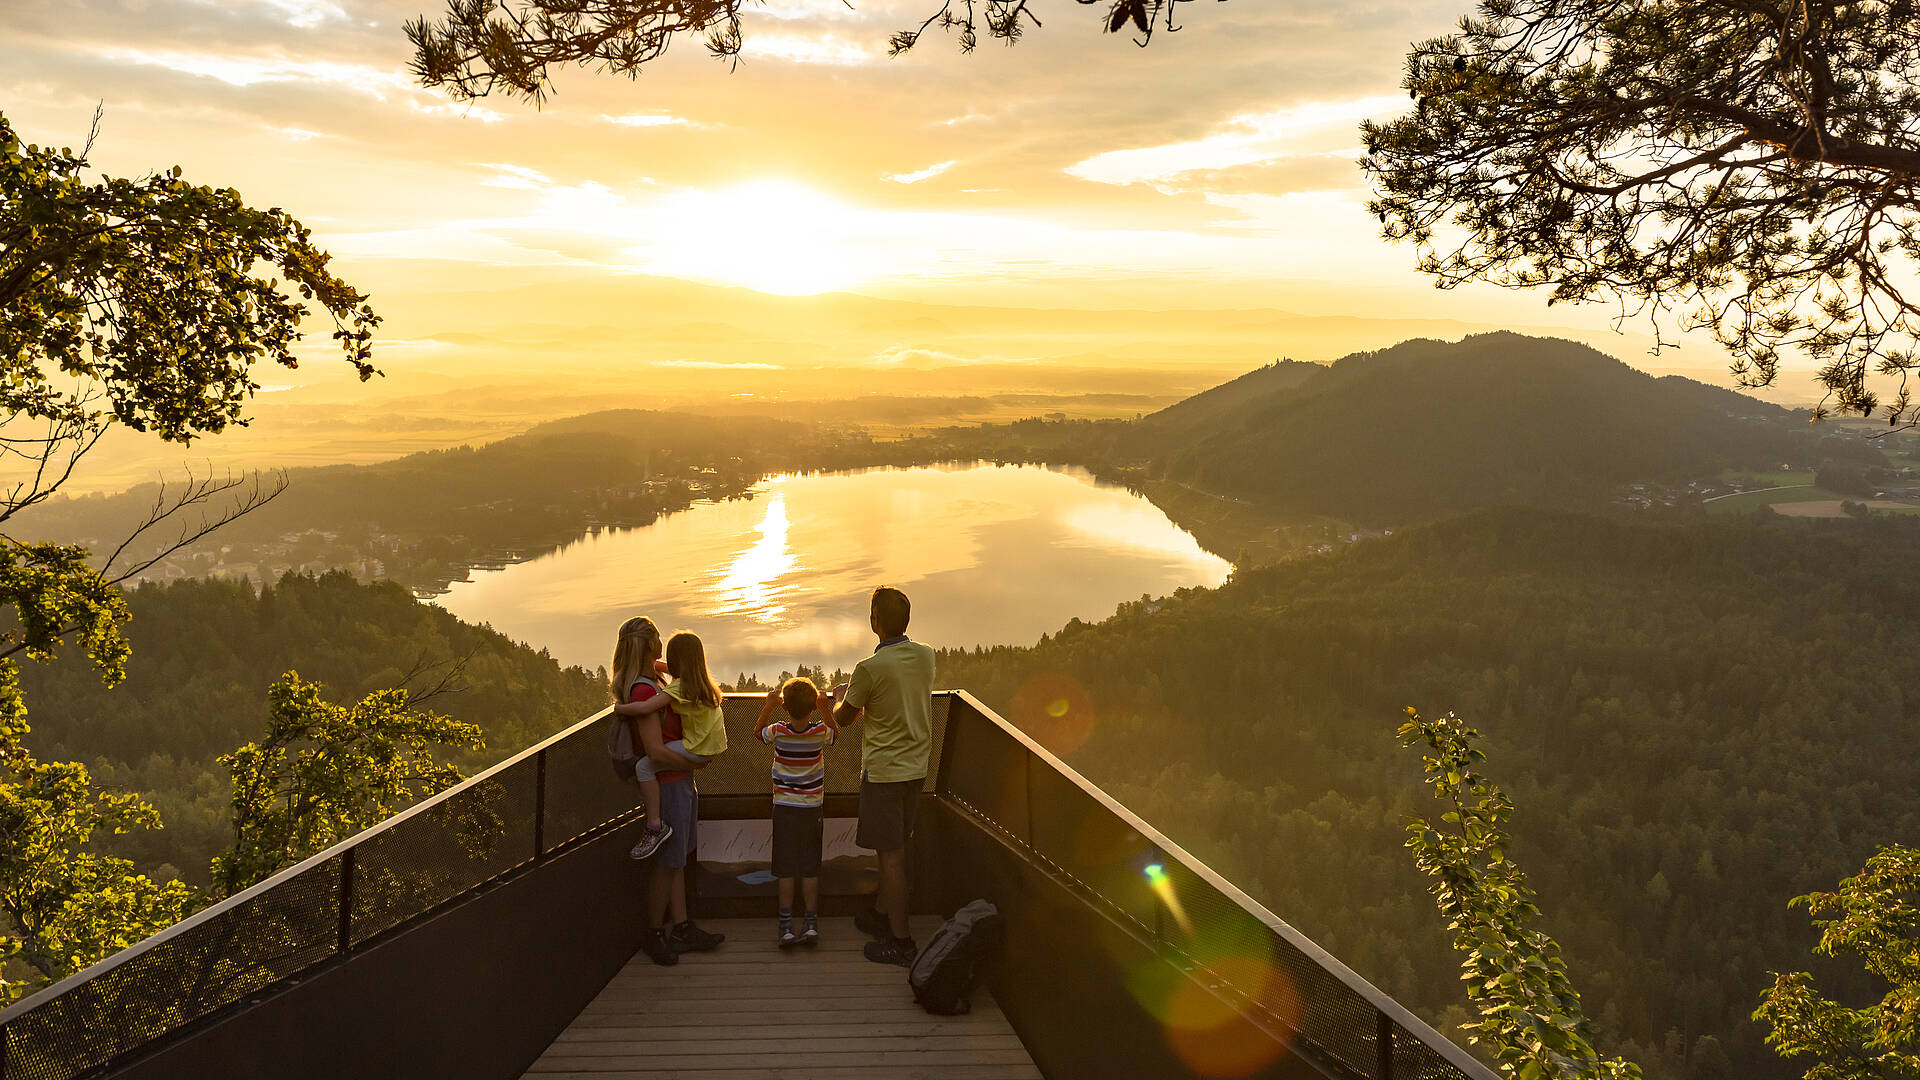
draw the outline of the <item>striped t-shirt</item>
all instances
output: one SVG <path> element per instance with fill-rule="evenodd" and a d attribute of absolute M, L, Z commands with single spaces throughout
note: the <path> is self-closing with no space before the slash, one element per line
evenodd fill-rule
<path fill-rule="evenodd" d="M 824 748 L 835 741 L 835 729 L 811 714 L 806 721 L 781 719 L 761 731 L 762 740 L 774 748 L 772 769 L 773 801 L 776 805 L 808 808 L 821 807 L 825 781 Z"/>

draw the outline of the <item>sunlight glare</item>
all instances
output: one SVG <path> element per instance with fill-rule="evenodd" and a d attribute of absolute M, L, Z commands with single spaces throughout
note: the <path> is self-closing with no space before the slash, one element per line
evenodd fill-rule
<path fill-rule="evenodd" d="M 843 289 L 877 275 L 887 269 L 883 252 L 859 243 L 860 211 L 802 185 L 782 180 L 761 180 L 718 191 L 685 191 L 670 197 L 647 244 L 634 250 L 661 272 L 679 276 L 720 281 L 778 295 L 802 296 Z"/>
<path fill-rule="evenodd" d="M 718 602 L 714 614 L 741 614 L 758 622 L 778 624 L 786 612 L 783 593 L 774 585 L 777 579 L 795 569 L 796 559 L 788 543 L 789 525 L 784 496 L 777 495 L 769 500 L 764 518 L 758 526 L 760 538 L 735 558 L 717 586 Z"/>

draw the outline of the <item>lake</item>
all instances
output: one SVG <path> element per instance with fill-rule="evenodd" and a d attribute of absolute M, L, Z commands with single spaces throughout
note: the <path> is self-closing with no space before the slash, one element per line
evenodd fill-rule
<path fill-rule="evenodd" d="M 911 636 L 939 647 L 1032 643 L 1077 617 L 1090 622 L 1111 615 L 1119 602 L 1223 582 L 1231 564 L 1205 551 L 1147 500 L 1079 470 L 970 464 L 770 477 L 743 499 L 699 504 L 643 527 L 599 531 L 541 557 L 495 570 L 478 570 L 435 601 L 458 616 L 551 651 L 561 662 L 591 667 L 608 664 L 617 627 L 629 615 L 648 614 L 666 633 L 689 628 L 702 636 L 716 678 L 727 682 L 743 671 L 768 678 L 801 664 L 849 668 L 874 646 L 867 615 L 868 595 L 880 583 L 901 587 L 913 602 Z"/>

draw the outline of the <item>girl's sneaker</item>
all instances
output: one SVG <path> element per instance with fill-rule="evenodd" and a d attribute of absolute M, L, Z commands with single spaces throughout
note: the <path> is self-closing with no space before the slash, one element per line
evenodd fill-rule
<path fill-rule="evenodd" d="M 643 831 L 640 840 L 630 849 L 630 857 L 635 860 L 643 860 L 654 855 L 672 834 L 671 826 L 662 823 L 647 826 Z"/>

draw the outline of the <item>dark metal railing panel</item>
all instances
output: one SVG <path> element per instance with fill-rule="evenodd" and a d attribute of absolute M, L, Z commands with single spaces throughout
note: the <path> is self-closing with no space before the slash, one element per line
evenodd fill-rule
<path fill-rule="evenodd" d="M 1276 1023 L 1340 1073 L 1377 1080 L 1498 1080 L 1489 1069 L 1109 796 L 1033 740 L 965 692 L 955 690 L 942 795 L 964 804 L 1005 836 L 1017 840 L 1022 827 L 1033 855 L 1061 872 L 1105 910 L 1140 928 L 1214 992 L 1232 997 L 1263 1026 Z M 967 775 L 975 768 L 1008 768 L 1007 739 L 1022 747 L 1029 798 L 1020 808 L 1006 798 L 988 797 L 985 804 L 971 802 L 964 793 L 999 792 L 1006 786 Z M 996 728 L 1004 739 L 979 734 Z"/>
<path fill-rule="evenodd" d="M 365 942 L 533 859 L 536 783 L 541 755 L 519 757 L 507 768 L 495 772 L 393 828 L 373 833 L 355 846 L 350 904 L 350 946 Z"/>
<path fill-rule="evenodd" d="M 99 965 L 52 989 L 60 992 L 26 1000 L 5 1015 L 6 1080 L 64 1080 L 107 1064 L 154 1039 L 264 991 L 330 958 L 336 950 L 342 858 L 333 854 L 276 877 L 274 888 L 252 891 L 165 935 L 148 939 L 123 962 Z"/>
<path fill-rule="evenodd" d="M 937 772 L 944 793 L 976 809 L 1017 840 L 1031 844 L 1032 838 L 1029 828 L 1030 791 L 1027 764 L 1030 756 L 1019 742 L 997 726 L 976 724 L 949 725 L 944 753 L 945 769 Z"/>
<path fill-rule="evenodd" d="M 308 971 L 427 915 L 524 864 L 639 816 L 638 792 L 612 774 L 606 749 L 612 713 L 605 709 L 459 784 L 0 1012 L 0 1076 L 8 1080 L 68 1080 L 121 1058 L 292 976 Z M 697 776 L 703 795 L 765 795 L 770 788 L 765 755 L 749 752 L 723 756 Z M 732 747 L 751 747 L 763 694 L 729 694 L 723 703 Z M 858 791 L 858 752 L 832 756 L 827 788 L 838 795 Z M 941 694 L 933 718 L 936 748 L 943 743 L 949 700 Z"/>

